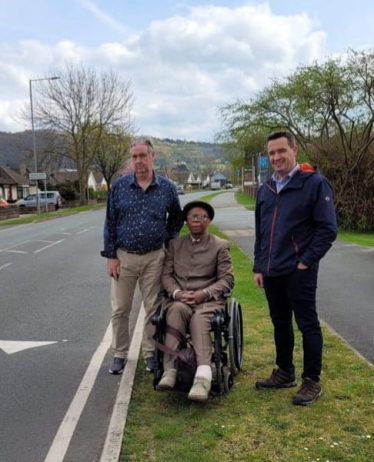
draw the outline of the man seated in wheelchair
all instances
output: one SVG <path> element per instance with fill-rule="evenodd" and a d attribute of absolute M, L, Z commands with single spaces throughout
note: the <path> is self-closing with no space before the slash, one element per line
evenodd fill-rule
<path fill-rule="evenodd" d="M 183 216 L 189 229 L 190 234 L 171 240 L 164 264 L 162 276 L 162 283 L 167 293 L 168 298 L 166 302 L 166 324 L 185 336 L 188 327 L 196 354 L 197 368 L 193 384 L 188 395 L 189 400 L 206 401 L 211 388 L 212 376 L 211 360 L 212 356 L 212 343 L 210 335 L 212 314 L 216 311 L 224 309 L 225 301 L 223 294 L 232 291 L 234 284 L 234 276 L 231 258 L 229 251 L 229 242 L 209 233 L 208 227 L 214 217 L 214 209 L 210 204 L 200 201 L 194 201 L 186 204 L 183 210 Z M 169 390 L 175 388 L 177 372 L 175 364 L 175 356 L 165 353 L 163 362 L 164 372 L 156 389 L 161 390 Z M 164 345 L 174 351 L 178 351 L 180 343 L 177 336 L 171 334 L 167 331 L 165 336 Z"/>

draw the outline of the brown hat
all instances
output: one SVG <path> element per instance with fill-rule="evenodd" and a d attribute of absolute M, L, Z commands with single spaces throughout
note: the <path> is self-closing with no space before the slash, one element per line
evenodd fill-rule
<path fill-rule="evenodd" d="M 188 213 L 192 208 L 198 207 L 204 209 L 207 213 L 209 217 L 210 220 L 212 221 L 214 217 L 214 210 L 212 206 L 208 203 L 203 201 L 191 201 L 184 206 L 183 211 L 183 219 L 186 221 Z"/>

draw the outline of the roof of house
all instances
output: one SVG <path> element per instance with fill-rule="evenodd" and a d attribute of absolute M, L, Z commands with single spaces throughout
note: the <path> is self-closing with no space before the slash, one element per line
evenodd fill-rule
<path fill-rule="evenodd" d="M 228 180 L 228 177 L 227 177 L 223 174 L 220 172 L 219 172 L 215 173 L 215 174 L 211 176 L 211 181 Z"/>
<path fill-rule="evenodd" d="M 55 184 L 67 182 L 73 182 L 78 181 L 78 174 L 76 170 L 71 170 L 65 169 L 67 170 L 59 170 L 52 173 L 51 173 L 50 177 L 48 181 L 53 184 Z"/>
<path fill-rule="evenodd" d="M 19 173 L 14 169 L 10 168 L 0 165 L 0 184 L 5 185 L 22 185 L 22 186 L 31 184 L 31 182 L 27 176 L 24 176 Z"/>

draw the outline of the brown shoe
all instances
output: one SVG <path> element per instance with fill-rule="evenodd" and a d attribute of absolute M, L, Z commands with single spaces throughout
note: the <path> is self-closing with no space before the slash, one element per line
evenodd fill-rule
<path fill-rule="evenodd" d="M 255 385 L 256 389 L 271 389 L 288 388 L 296 386 L 296 381 L 294 373 L 290 374 L 286 372 L 279 368 L 274 368 L 271 375 L 269 378 L 257 381 Z"/>
<path fill-rule="evenodd" d="M 316 382 L 309 378 L 304 378 L 302 385 L 293 398 L 293 405 L 307 405 L 312 403 L 316 401 L 322 394 L 322 388 L 319 382 Z"/>

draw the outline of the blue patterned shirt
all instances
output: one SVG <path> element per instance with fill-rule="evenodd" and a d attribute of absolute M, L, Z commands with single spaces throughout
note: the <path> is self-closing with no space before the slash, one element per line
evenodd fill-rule
<path fill-rule="evenodd" d="M 117 258 L 116 249 L 121 248 L 131 251 L 142 251 L 146 252 L 163 245 L 167 241 L 178 236 L 180 230 L 183 224 L 181 206 L 175 185 L 165 178 L 155 174 L 151 183 L 145 191 L 136 182 L 134 174 L 130 174 L 118 179 L 112 186 L 108 199 L 105 225 L 104 230 L 104 250 L 101 255 L 108 258 Z"/>

